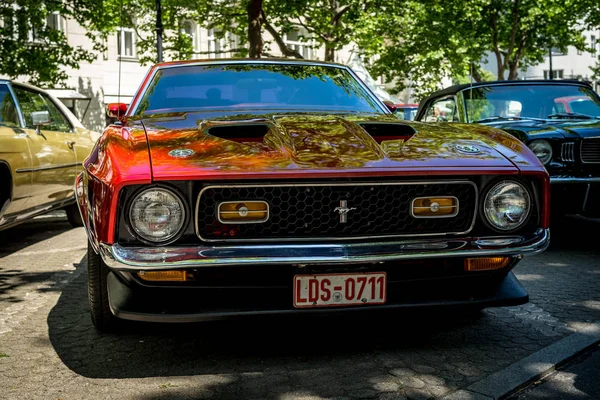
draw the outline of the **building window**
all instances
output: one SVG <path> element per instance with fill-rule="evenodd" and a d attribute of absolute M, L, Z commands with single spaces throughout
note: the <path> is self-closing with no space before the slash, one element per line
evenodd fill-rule
<path fill-rule="evenodd" d="M 292 30 L 284 34 L 284 43 L 291 49 L 296 51 L 301 54 L 303 58 L 308 59 L 313 59 L 313 45 L 312 41 L 306 39 L 307 35 L 299 30 Z"/>
<path fill-rule="evenodd" d="M 46 22 L 46 26 L 49 28 L 60 31 L 65 32 L 66 30 L 65 23 L 65 19 L 57 12 L 53 12 L 47 16 Z"/>
<path fill-rule="evenodd" d="M 192 21 L 186 20 L 182 22 L 180 32 L 190 37 L 192 41 L 193 52 L 199 52 L 199 45 L 200 41 L 199 38 L 198 25 Z"/>
<path fill-rule="evenodd" d="M 591 48 L 590 52 L 592 57 L 596 57 L 596 49 L 597 41 L 596 36 L 592 35 L 590 36 Z"/>
<path fill-rule="evenodd" d="M 223 45 L 222 40 L 216 36 L 218 32 L 214 29 L 207 29 L 208 54 L 208 58 L 216 58 L 220 57 Z"/>
<path fill-rule="evenodd" d="M 117 32 L 117 52 L 119 57 L 128 58 L 136 58 L 136 50 L 134 37 L 134 33 L 133 29 L 129 28 L 119 28 Z"/>
<path fill-rule="evenodd" d="M 553 70 L 552 73 L 552 79 L 563 79 L 564 75 L 564 70 Z M 549 70 L 544 70 L 544 79 L 550 79 L 550 75 Z"/>

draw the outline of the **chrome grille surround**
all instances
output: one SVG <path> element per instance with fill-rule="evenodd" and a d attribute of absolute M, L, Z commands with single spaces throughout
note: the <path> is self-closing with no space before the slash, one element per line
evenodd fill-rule
<path fill-rule="evenodd" d="M 562 161 L 570 162 L 574 162 L 575 160 L 575 143 L 573 142 L 566 142 L 561 144 L 561 157 Z"/>
<path fill-rule="evenodd" d="M 600 163 L 600 137 L 595 137 L 591 138 L 586 138 L 582 139 L 580 147 L 581 157 L 581 161 L 588 164 L 593 163 Z"/>
<path fill-rule="evenodd" d="M 352 240 L 362 239 L 431 236 L 459 235 L 469 233 L 475 225 L 478 206 L 478 188 L 472 181 L 439 181 L 394 182 L 310 183 L 229 185 L 214 184 L 205 186 L 199 193 L 196 204 L 196 235 L 205 242 L 258 242 Z M 270 203 L 271 217 L 267 223 L 252 226 L 246 225 L 233 235 L 221 232 L 215 213 L 215 203 L 231 198 L 264 200 Z M 450 195 L 458 197 L 462 208 L 456 217 L 443 219 L 415 219 L 410 216 L 410 206 L 413 198 L 430 195 Z M 346 198 L 350 207 L 358 207 L 348 215 L 348 221 L 338 224 L 339 216 L 335 209 Z"/>

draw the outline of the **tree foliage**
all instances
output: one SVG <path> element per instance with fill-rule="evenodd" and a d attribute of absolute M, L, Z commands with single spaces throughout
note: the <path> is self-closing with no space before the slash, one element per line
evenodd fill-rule
<path fill-rule="evenodd" d="M 58 1 L 19 0 L 0 2 L 0 73 L 13 78 L 28 76 L 31 83 L 41 85 L 60 85 L 67 77 L 63 67 L 78 68 L 82 61 L 92 62 L 96 56 L 93 51 L 71 46 L 62 31 L 53 26 L 53 21 L 60 21 L 53 14 L 58 13 L 60 17 L 73 19 L 88 29 L 88 37 L 93 41 L 95 50 L 102 47 L 102 39 L 108 31 L 104 28 L 111 15 L 105 13 L 101 2 L 90 0 L 68 0 Z"/>
<path fill-rule="evenodd" d="M 498 72 L 497 79 L 517 79 L 519 71 L 543 61 L 543 57 L 551 47 L 563 49 L 571 45 L 583 50 L 584 44 L 581 34 L 584 27 L 578 24 L 583 14 L 578 0 L 549 0 L 542 2 L 535 0 L 407 0 L 394 11 L 380 18 L 377 32 L 386 39 L 375 46 L 366 41 L 359 44 L 372 55 L 381 55 L 372 68 L 375 74 L 383 74 L 390 79 L 398 78 L 398 90 L 403 87 L 403 81 L 407 79 L 417 80 L 421 95 L 437 88 L 442 78 L 472 75 L 475 80 L 482 80 L 480 63 L 486 61 L 489 55 Z"/>

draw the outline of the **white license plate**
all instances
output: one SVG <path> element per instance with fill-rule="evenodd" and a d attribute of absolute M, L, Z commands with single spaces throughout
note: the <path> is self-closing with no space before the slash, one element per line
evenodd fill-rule
<path fill-rule="evenodd" d="M 373 304 L 384 304 L 386 300 L 386 272 L 376 272 L 372 273 L 351 273 L 308 275 L 294 275 L 294 296 L 293 303 L 295 308 L 328 307 Z"/>

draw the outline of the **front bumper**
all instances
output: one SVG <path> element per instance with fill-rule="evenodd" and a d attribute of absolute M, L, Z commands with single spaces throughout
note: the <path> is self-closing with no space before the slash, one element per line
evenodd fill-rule
<path fill-rule="evenodd" d="M 529 255 L 541 252 L 549 246 L 550 234 L 549 229 L 538 229 L 535 233 L 524 236 L 520 235 L 472 238 L 450 238 L 396 241 L 389 242 L 306 244 L 238 245 L 233 246 L 151 247 L 124 247 L 118 244 L 111 245 L 100 243 L 99 249 L 102 259 L 111 269 L 125 271 L 162 270 L 218 266 L 253 265 L 315 265 L 371 263 L 402 260 L 410 260 L 452 257 L 476 257 Z"/>
<path fill-rule="evenodd" d="M 600 183 L 600 177 L 586 177 L 564 176 L 550 176 L 550 180 L 551 184 L 585 184 Z"/>
<path fill-rule="evenodd" d="M 174 288 L 144 287 L 137 285 L 128 285 L 113 272 L 110 272 L 107 279 L 109 304 L 112 313 L 118 318 L 139 321 L 173 323 L 194 322 L 266 315 L 305 315 L 347 313 L 363 313 L 371 315 L 375 312 L 398 309 L 467 309 L 521 305 L 529 300 L 528 294 L 512 272 L 499 274 L 436 278 L 388 283 L 388 296 L 386 304 L 319 308 L 305 308 L 299 309 L 292 306 L 292 287 L 276 288 L 263 288 L 251 290 L 234 289 Z"/>

